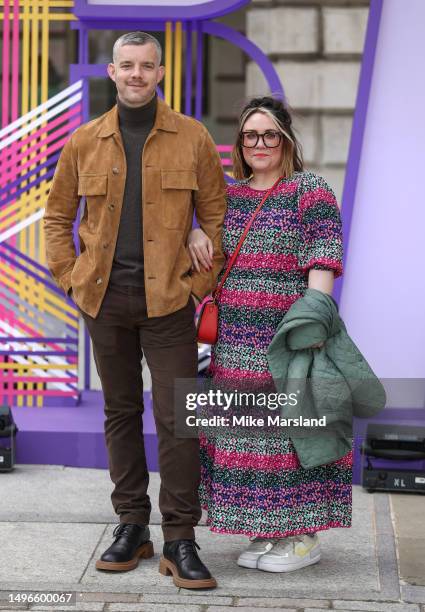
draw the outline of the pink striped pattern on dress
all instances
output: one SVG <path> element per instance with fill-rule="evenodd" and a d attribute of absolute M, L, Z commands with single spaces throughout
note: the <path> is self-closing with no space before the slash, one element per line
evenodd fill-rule
<path fill-rule="evenodd" d="M 214 458 L 214 464 L 221 466 L 225 466 L 232 469 L 236 468 L 253 469 L 257 469 L 267 471 L 274 471 L 278 469 L 296 469 L 300 467 L 298 456 L 294 453 L 270 455 L 262 455 L 248 452 L 228 451 L 219 449 L 215 449 L 213 445 L 204 443 L 203 446 L 207 451 L 210 456 Z"/>
<path fill-rule="evenodd" d="M 337 204 L 333 193 L 321 187 L 319 187 L 311 191 L 308 191 L 300 197 L 299 207 L 299 211 L 303 212 L 308 208 L 316 206 L 318 202 L 325 202 L 333 206 L 337 206 Z"/>
<path fill-rule="evenodd" d="M 240 291 L 227 289 L 223 288 L 219 300 L 221 304 L 225 305 L 241 307 L 242 306 L 268 308 L 275 308 L 280 310 L 287 311 L 290 307 L 301 295 L 297 294 L 290 295 L 274 294 L 263 292 Z"/>
<path fill-rule="evenodd" d="M 292 270 L 296 270 L 298 266 L 298 258 L 293 254 L 288 255 L 282 254 L 256 253 L 240 253 L 235 264 L 238 268 L 247 269 L 266 269 L 286 271 Z"/>

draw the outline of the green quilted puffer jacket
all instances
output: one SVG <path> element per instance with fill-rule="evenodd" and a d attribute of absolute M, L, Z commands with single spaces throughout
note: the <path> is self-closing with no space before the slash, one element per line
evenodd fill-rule
<path fill-rule="evenodd" d="M 384 388 L 359 350 L 347 333 L 345 325 L 338 313 L 337 305 L 331 296 L 314 289 L 307 289 L 303 297 L 294 302 L 279 325 L 267 353 L 268 362 L 278 393 L 296 393 L 297 401 L 292 405 L 288 404 L 282 407 L 281 416 L 286 419 L 312 418 L 326 420 L 326 428 L 316 427 L 302 430 L 292 427 L 289 434 L 294 445 L 301 464 L 305 469 L 327 464 L 343 457 L 352 448 L 352 416 L 367 418 L 375 415 L 385 407 L 386 397 Z M 319 342 L 325 342 L 321 348 L 310 348 Z"/>

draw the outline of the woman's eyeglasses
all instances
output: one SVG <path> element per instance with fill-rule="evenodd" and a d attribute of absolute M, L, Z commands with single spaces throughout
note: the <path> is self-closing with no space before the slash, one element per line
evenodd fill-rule
<path fill-rule="evenodd" d="M 282 138 L 282 134 L 277 131 L 270 130 L 261 134 L 254 131 L 245 131 L 240 133 L 241 143 L 243 147 L 248 148 L 252 148 L 256 147 L 258 143 L 261 137 L 265 147 L 270 148 L 275 148 L 279 146 L 281 142 Z"/>

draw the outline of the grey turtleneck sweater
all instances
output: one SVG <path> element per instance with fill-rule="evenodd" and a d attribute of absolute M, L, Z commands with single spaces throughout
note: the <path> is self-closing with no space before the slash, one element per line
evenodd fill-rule
<path fill-rule="evenodd" d="M 144 286 L 143 237 L 142 196 L 142 153 L 146 139 L 154 124 L 157 105 L 156 95 L 148 104 L 142 107 L 132 108 L 125 105 L 117 98 L 119 122 L 127 163 L 127 170 L 123 202 L 117 240 L 111 273 L 110 282 L 114 284 L 134 286 Z"/>

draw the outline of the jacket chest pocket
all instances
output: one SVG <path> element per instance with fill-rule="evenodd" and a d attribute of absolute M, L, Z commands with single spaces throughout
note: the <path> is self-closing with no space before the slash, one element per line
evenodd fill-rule
<path fill-rule="evenodd" d="M 196 173 L 191 170 L 161 170 L 161 209 L 163 222 L 166 227 L 172 229 L 182 229 L 186 224 L 188 214 L 192 211 L 192 195 L 198 188 Z"/>
<path fill-rule="evenodd" d="M 88 226 L 90 230 L 95 230 L 99 223 L 103 208 L 103 206 L 107 192 L 107 175 L 81 174 L 83 175 L 79 175 L 78 184 L 78 195 L 86 197 L 86 203 Z"/>

